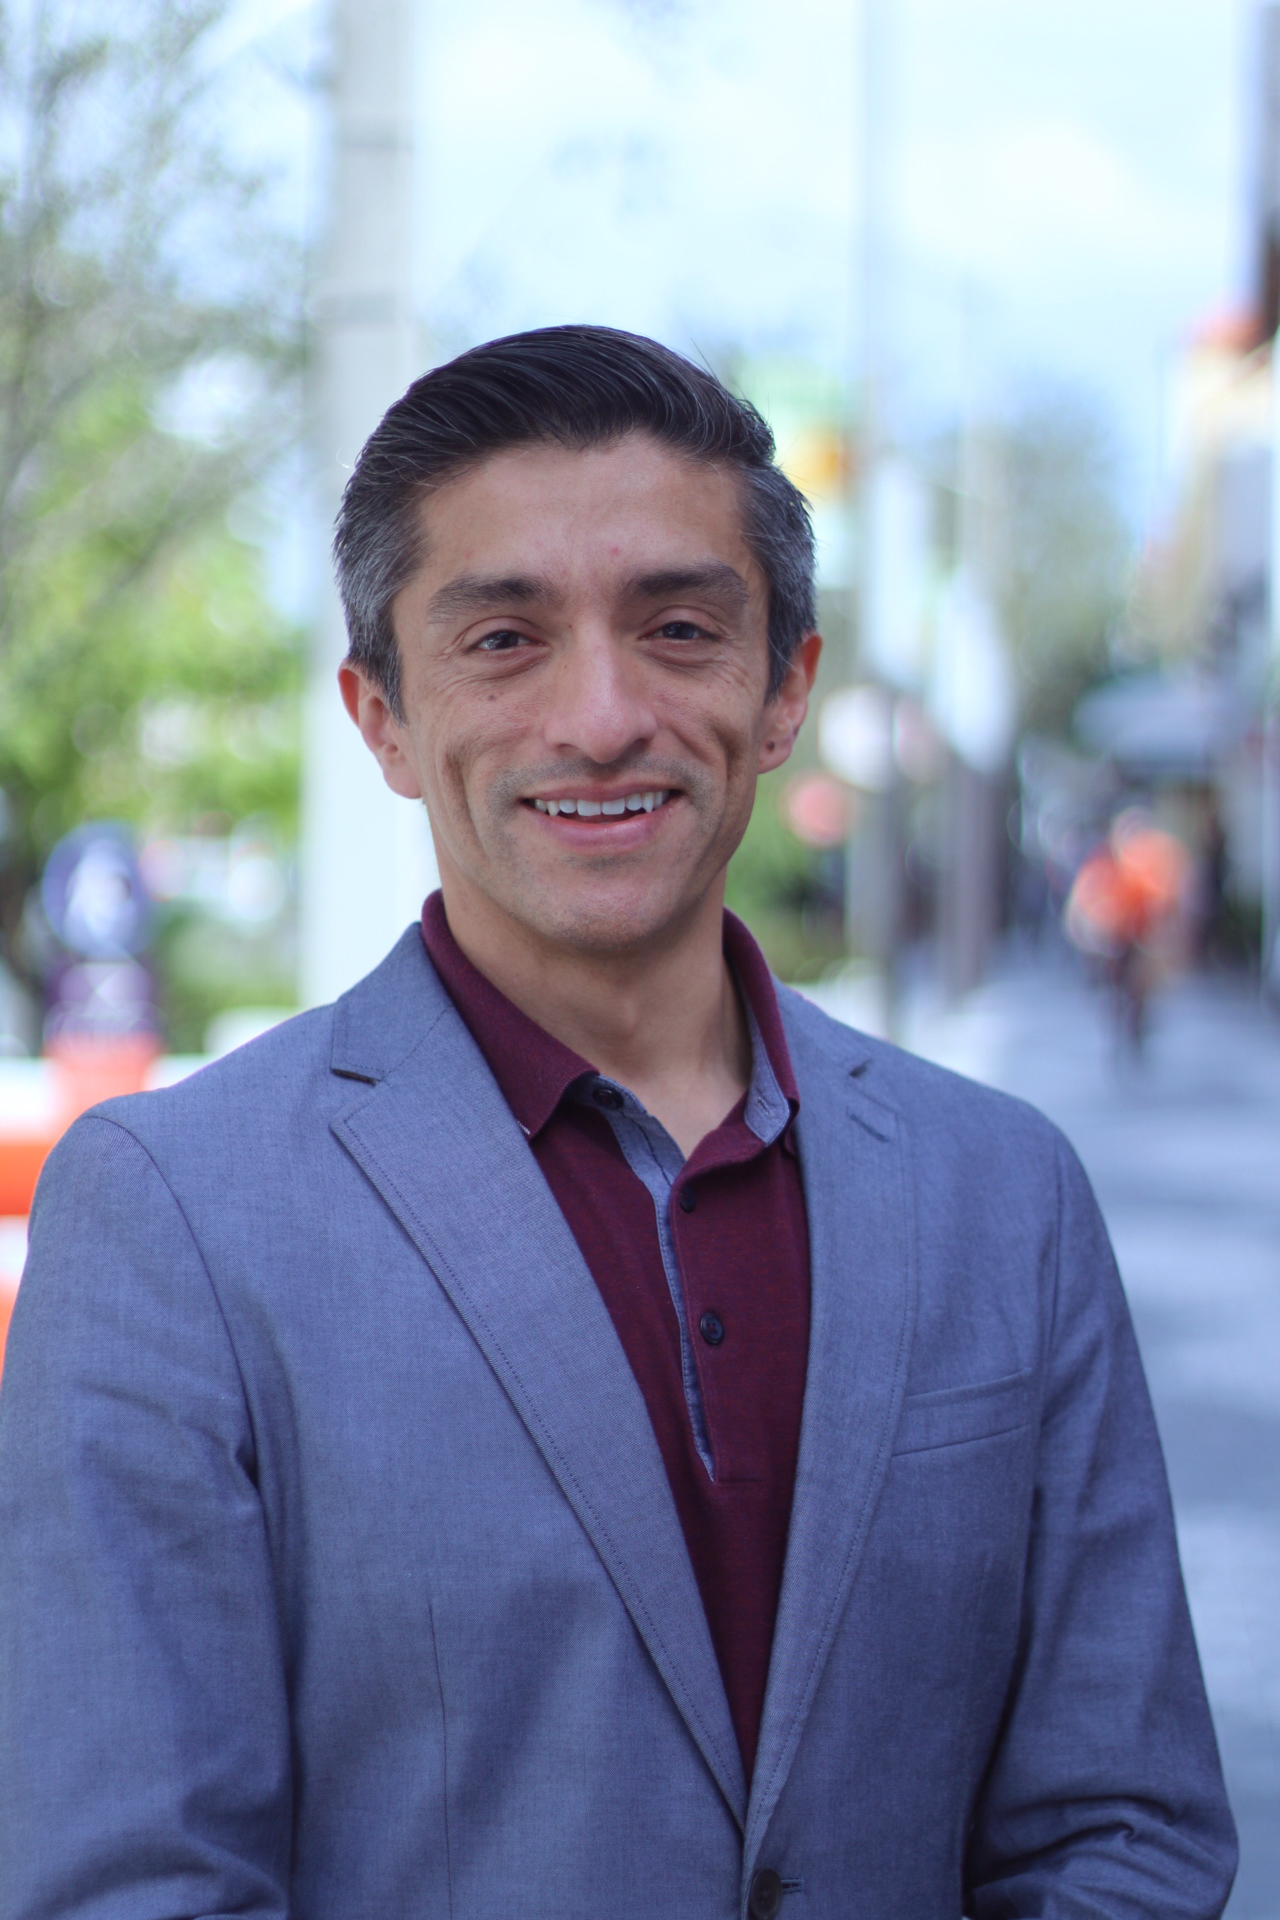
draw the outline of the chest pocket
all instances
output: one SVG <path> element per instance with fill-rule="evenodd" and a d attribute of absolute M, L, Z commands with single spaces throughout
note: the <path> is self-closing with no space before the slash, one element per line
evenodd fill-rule
<path fill-rule="evenodd" d="M 1030 1423 L 1033 1401 L 1033 1371 L 1029 1369 L 991 1382 L 912 1395 L 904 1401 L 893 1451 L 895 1456 L 955 1446 L 1015 1431 Z"/>

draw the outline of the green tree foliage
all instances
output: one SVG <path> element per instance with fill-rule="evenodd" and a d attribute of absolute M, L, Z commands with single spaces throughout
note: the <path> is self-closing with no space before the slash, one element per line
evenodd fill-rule
<path fill-rule="evenodd" d="M 97 817 L 123 819 L 160 831 L 184 831 L 201 815 L 268 814 L 287 835 L 295 824 L 297 784 L 297 700 L 302 662 L 290 632 L 265 609 L 260 587 L 258 551 L 217 526 L 182 541 L 172 555 L 155 564 L 137 589 L 100 612 L 90 629 L 70 628 L 8 662 L 4 715 L 0 720 L 0 777 L 35 857 L 80 821 Z"/>
<path fill-rule="evenodd" d="M 86 10 L 69 0 L 0 1 L 0 787 L 7 803 L 7 859 L 0 877 L 0 937 L 20 969 L 22 902 L 51 843 L 79 819 L 106 814 L 179 829 L 200 811 L 268 811 L 287 826 L 295 804 L 297 647 L 263 597 L 258 549 L 228 531 L 228 510 L 277 465 L 296 430 L 302 351 L 301 246 L 281 230 L 267 178 L 230 150 L 245 57 L 228 51 L 226 0 L 127 0 Z"/>

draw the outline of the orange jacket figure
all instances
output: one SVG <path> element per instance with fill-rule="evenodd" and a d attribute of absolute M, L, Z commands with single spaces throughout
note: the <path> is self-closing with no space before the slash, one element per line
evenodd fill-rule
<path fill-rule="evenodd" d="M 1082 951 L 1113 958 L 1131 947 L 1144 944 L 1169 925 L 1181 905 L 1190 867 L 1187 852 L 1173 835 L 1154 826 L 1140 809 L 1127 810 L 1115 819 L 1106 845 L 1088 858 L 1077 872 L 1063 915 L 1068 936 Z"/>

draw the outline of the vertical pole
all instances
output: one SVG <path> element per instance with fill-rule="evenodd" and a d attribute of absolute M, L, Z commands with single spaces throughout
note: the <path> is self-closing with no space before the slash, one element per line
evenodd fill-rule
<path fill-rule="evenodd" d="M 1280 5 L 1264 7 L 1257 20 L 1261 90 L 1257 152 L 1257 218 L 1259 222 L 1259 262 L 1256 267 L 1261 332 L 1270 338 L 1270 563 L 1267 570 L 1270 601 L 1270 653 L 1261 704 L 1263 763 L 1261 767 L 1261 850 L 1263 857 L 1263 944 L 1260 967 L 1264 993 L 1280 1006 L 1280 353 L 1276 325 L 1280 319 Z"/>
<path fill-rule="evenodd" d="M 861 0 L 860 136 L 862 188 L 862 230 L 853 306 L 861 321 L 861 339 L 856 343 L 857 389 L 861 396 L 861 457 L 853 502 L 855 571 L 851 596 L 851 677 L 865 676 L 871 656 L 871 627 L 876 612 L 876 483 L 885 449 L 884 388 L 884 323 L 887 260 L 884 227 L 888 63 L 887 59 L 887 0 Z M 846 849 L 846 935 L 849 947 L 865 952 L 880 967 L 885 983 L 887 1025 L 891 1033 L 896 1025 L 896 978 L 901 916 L 901 794 L 896 773 L 890 790 L 864 798 L 862 817 Z"/>
<path fill-rule="evenodd" d="M 1258 275 L 1261 331 L 1271 337 L 1272 421 L 1271 526 L 1269 581 L 1271 648 L 1261 702 L 1262 743 L 1261 790 L 1262 919 L 1261 976 L 1263 994 L 1280 1006 L 1280 348 L 1276 328 L 1280 315 L 1280 7 L 1270 3 L 1262 9 L 1258 22 L 1262 98 L 1258 162 L 1258 188 L 1261 252 Z"/>
<path fill-rule="evenodd" d="M 982 981 L 1000 925 L 1003 833 L 1003 770 L 982 737 L 981 723 L 975 740 L 969 727 L 957 727 L 960 716 L 954 713 L 945 791 L 937 929 L 941 980 L 950 998 L 962 997 Z M 1005 507 L 997 446 L 981 425 L 970 294 L 966 291 L 964 306 L 965 371 L 958 465 L 959 520 L 954 591 L 958 591 L 959 625 L 950 624 L 938 643 L 953 650 L 945 666 L 953 699 L 962 676 L 979 689 L 985 685 L 980 667 L 968 654 L 975 641 L 984 650 L 1001 645 L 993 614 L 1002 564 L 1002 529 Z M 968 718 L 992 722 L 998 735 L 999 721 L 988 711 Z M 970 623 L 982 622 L 976 633 Z"/>
<path fill-rule="evenodd" d="M 1272 419 L 1271 526 L 1269 584 L 1271 648 L 1262 699 L 1261 832 L 1262 880 L 1261 980 L 1263 993 L 1280 1006 L 1280 353 L 1274 336 L 1271 345 Z"/>
<path fill-rule="evenodd" d="M 306 702 L 304 742 L 300 985 L 304 1005 L 330 1000 L 377 964 L 415 913 L 436 878 L 426 810 L 391 794 L 342 707 L 334 678 L 346 650 L 346 634 L 329 564 L 328 539 L 342 490 L 364 440 L 418 370 L 412 298 L 413 0 L 335 0 L 333 129 L 329 231 L 317 301 L 317 383 L 314 402 L 323 562 Z"/>

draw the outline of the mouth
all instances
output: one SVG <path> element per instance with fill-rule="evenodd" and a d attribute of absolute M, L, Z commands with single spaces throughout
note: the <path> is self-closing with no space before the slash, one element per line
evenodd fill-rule
<path fill-rule="evenodd" d="M 635 787 L 631 793 L 558 793 L 554 795 L 531 795 L 522 804 L 545 819 L 565 823 L 556 830 L 582 842 L 606 834 L 620 845 L 643 841 L 659 826 L 655 816 L 665 816 L 679 796 L 678 787 Z"/>
<path fill-rule="evenodd" d="M 594 823 L 602 829 L 660 811 L 676 797 L 677 789 L 645 789 L 603 797 L 586 795 L 525 798 L 523 804 L 539 814 L 551 817 L 569 817 Z"/>

